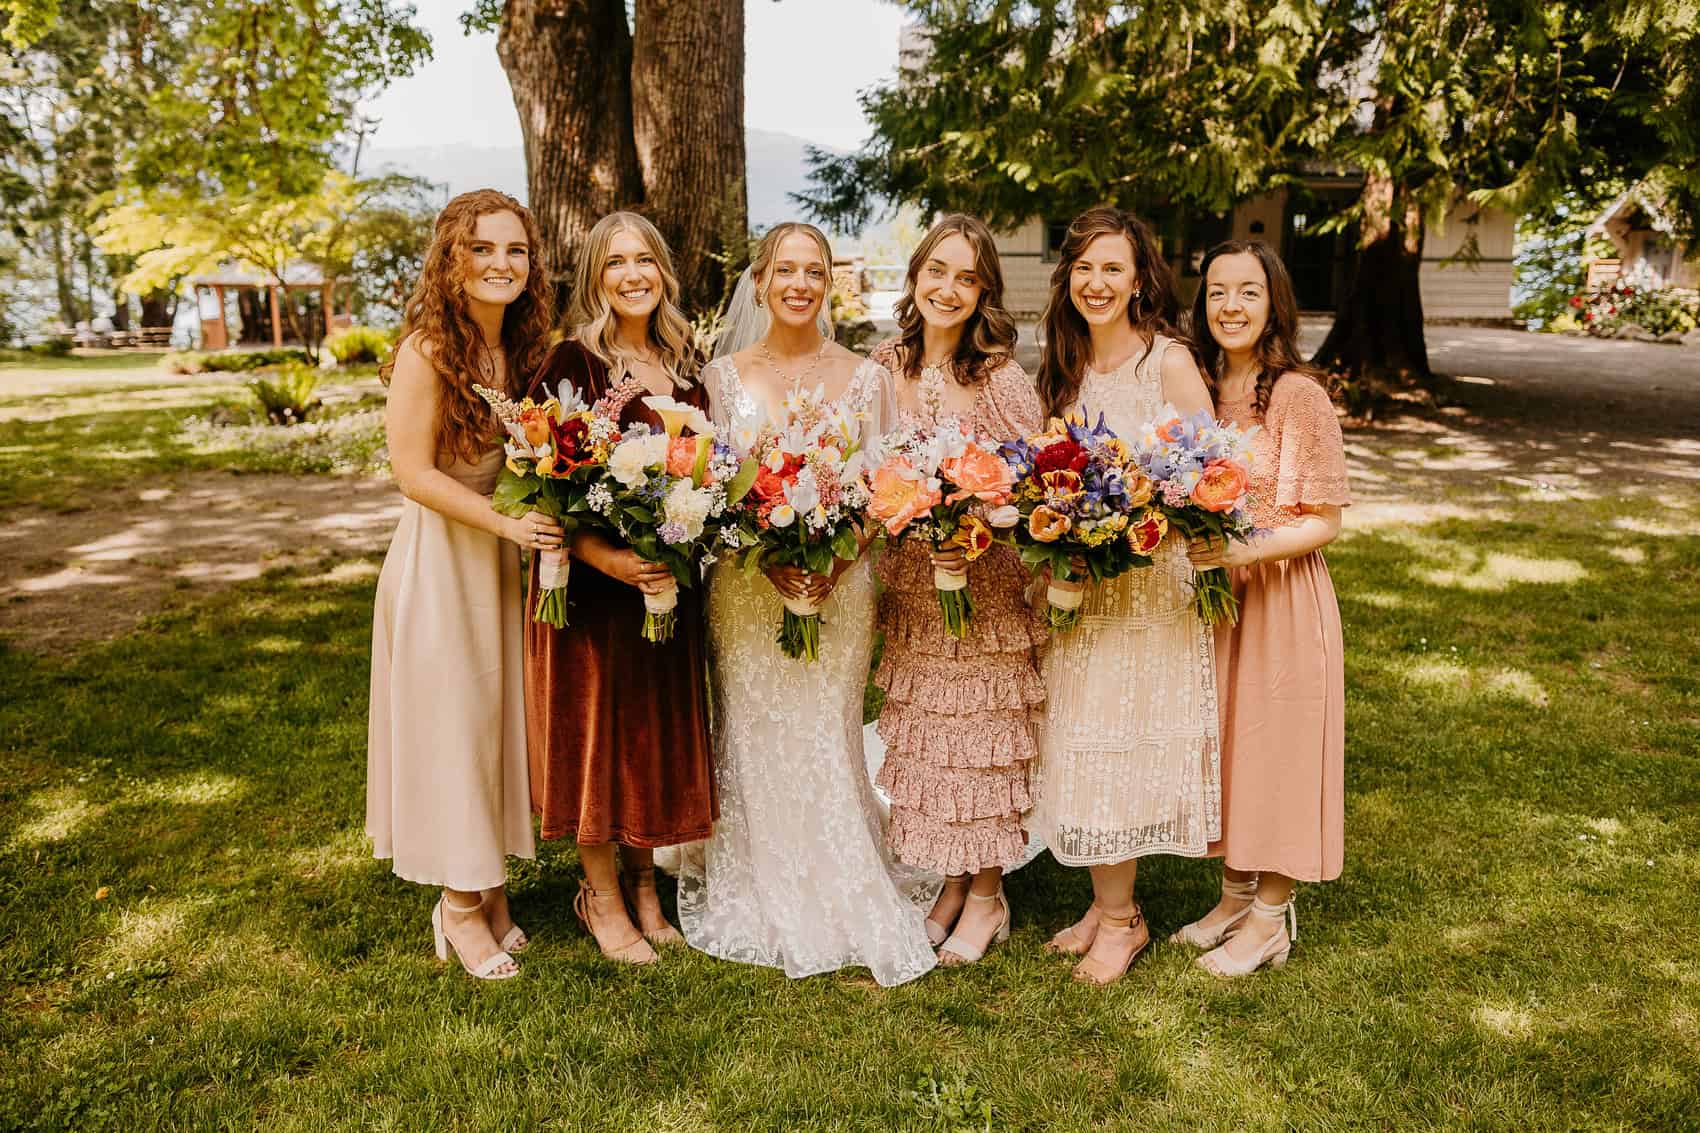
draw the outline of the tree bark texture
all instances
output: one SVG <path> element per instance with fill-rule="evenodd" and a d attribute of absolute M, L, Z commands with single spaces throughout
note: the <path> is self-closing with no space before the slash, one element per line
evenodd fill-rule
<path fill-rule="evenodd" d="M 644 187 L 645 210 L 667 239 L 679 272 L 684 310 L 692 314 L 720 303 L 726 273 L 716 255 L 740 251 L 748 226 L 744 116 L 744 0 L 637 0 L 632 74 L 633 128 Z"/>
<path fill-rule="evenodd" d="M 510 83 L 524 138 L 530 207 L 542 232 L 547 269 L 565 299 L 581 244 L 596 220 L 609 211 L 642 203 L 643 188 L 632 126 L 631 74 L 632 42 L 623 0 L 506 0 L 497 49 Z"/>
<path fill-rule="evenodd" d="M 1358 244 L 1348 265 L 1345 289 L 1329 333 L 1314 359 L 1317 364 L 1359 378 L 1397 381 L 1424 380 L 1432 376 L 1427 357 L 1420 280 L 1424 231 L 1422 213 L 1418 203 L 1384 174 L 1370 174 L 1363 189 L 1363 216 Z"/>

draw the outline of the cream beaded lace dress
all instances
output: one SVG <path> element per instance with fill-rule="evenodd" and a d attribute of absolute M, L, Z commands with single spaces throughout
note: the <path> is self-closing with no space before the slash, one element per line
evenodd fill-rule
<path fill-rule="evenodd" d="M 1210 841 L 1220 836 L 1220 756 L 1212 634 L 1192 610 L 1192 569 L 1182 541 L 1172 534 L 1159 550 L 1152 565 L 1088 589 L 1077 628 L 1053 636 L 1045 666 L 1048 711 L 1040 742 L 1039 789 L 1032 823 L 1058 860 L 1069 865 L 1110 864 L 1157 852 L 1202 857 Z M 1076 409 L 1096 418 L 1100 412 L 1117 435 L 1133 438 L 1162 408 L 1161 363 L 1173 340 L 1157 335 L 1149 352 L 1139 352 L 1111 374 L 1087 370 Z"/>

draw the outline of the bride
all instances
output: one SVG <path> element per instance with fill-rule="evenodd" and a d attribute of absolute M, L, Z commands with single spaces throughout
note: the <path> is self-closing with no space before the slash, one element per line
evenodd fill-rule
<path fill-rule="evenodd" d="M 728 560 L 719 565 L 709 590 L 709 637 L 714 686 L 712 735 L 722 813 L 709 840 L 679 863 L 679 912 L 690 945 L 723 959 L 781 968 L 793 979 L 854 965 L 867 966 L 880 985 L 896 985 L 922 975 L 936 964 L 917 902 L 929 901 L 937 885 L 897 872 L 884 849 L 879 813 L 863 760 L 862 704 L 875 632 L 875 584 L 866 557 L 838 561 L 831 577 L 796 568 L 770 568 L 764 577 L 748 577 Z M 767 232 L 734 302 L 731 348 L 701 372 L 717 428 L 732 435 L 781 419 L 787 394 L 816 388 L 862 415 L 865 445 L 894 417 L 891 374 L 832 342 L 824 309 L 831 286 L 831 252 L 825 236 L 811 225 L 786 222 Z M 786 658 L 775 643 L 783 595 L 823 602 L 819 659 L 812 663 Z"/>

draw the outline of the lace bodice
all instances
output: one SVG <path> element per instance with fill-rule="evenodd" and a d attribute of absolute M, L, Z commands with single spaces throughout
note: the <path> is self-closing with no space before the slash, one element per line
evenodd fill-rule
<path fill-rule="evenodd" d="M 717 429 L 734 433 L 757 428 L 764 424 L 777 424 L 767 406 L 744 383 L 732 356 L 724 356 L 709 363 L 701 373 L 700 380 L 709 393 L 710 416 Z M 879 437 L 896 419 L 894 380 L 889 370 L 871 359 L 864 359 L 856 368 L 842 396 L 864 420 L 863 444 Z"/>

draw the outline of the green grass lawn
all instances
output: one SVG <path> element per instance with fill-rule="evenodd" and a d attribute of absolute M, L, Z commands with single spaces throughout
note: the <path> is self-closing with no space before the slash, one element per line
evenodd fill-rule
<path fill-rule="evenodd" d="M 1348 653 L 1347 868 L 1339 882 L 1300 888 L 1300 940 L 1286 969 L 1229 984 L 1192 969 L 1187 951 L 1158 942 L 1117 987 L 1078 987 L 1040 945 L 1089 900 L 1087 877 L 1043 858 L 1009 879 L 1017 931 L 981 964 L 884 991 L 856 970 L 797 982 L 679 950 L 643 972 L 605 963 L 567 910 L 578 877 L 571 850 L 554 844 L 512 874 L 515 913 L 535 939 L 518 980 L 481 986 L 429 956 L 429 894 L 371 862 L 362 832 L 371 581 L 334 582 L 314 570 L 269 576 L 62 660 L 0 650 L 0 1128 L 752 1130 L 859 1129 L 1695 1128 L 1700 1122 L 1700 962 L 1693 882 L 1700 869 L 1700 680 L 1692 629 L 1700 623 L 1700 539 L 1643 533 L 1667 517 L 1652 500 L 1532 502 L 1506 493 L 1487 519 L 1349 533 L 1329 554 L 1345 617 Z M 1209 863 L 1156 858 L 1143 868 L 1140 888 L 1153 929 L 1165 934 L 1212 903 L 1217 875 Z M 1694 495 L 1676 500 L 1686 525 L 1700 509 Z"/>

